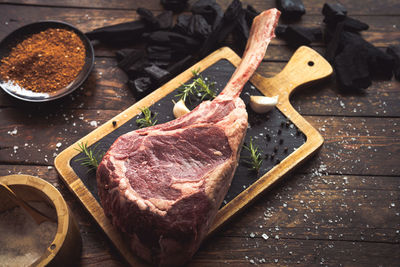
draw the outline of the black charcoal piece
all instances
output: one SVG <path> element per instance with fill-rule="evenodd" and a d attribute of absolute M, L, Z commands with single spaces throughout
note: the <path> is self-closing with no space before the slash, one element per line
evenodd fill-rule
<path fill-rule="evenodd" d="M 174 24 L 173 30 L 179 33 L 188 35 L 190 20 L 191 22 L 192 15 L 188 14 L 182 14 L 177 17 L 177 20 L 175 26 Z"/>
<path fill-rule="evenodd" d="M 122 60 L 118 63 L 118 67 L 125 71 L 127 73 L 130 67 L 136 62 L 140 59 L 144 57 L 145 55 L 144 51 L 139 50 L 135 49 L 132 49 L 132 50 L 129 54 L 125 56 L 123 60 Z"/>
<path fill-rule="evenodd" d="M 306 11 L 303 3 L 302 0 L 277 0 L 277 5 L 278 9 L 282 12 L 282 18 L 286 19 L 295 20 L 299 19 L 302 15 L 304 15 Z"/>
<path fill-rule="evenodd" d="M 198 15 L 196 14 L 191 17 L 189 24 L 188 32 L 190 36 L 201 39 L 205 39 L 210 35 L 211 31 L 211 27 L 208 23 L 203 17 L 204 16 Z"/>
<path fill-rule="evenodd" d="M 207 55 L 213 50 L 217 48 L 216 46 L 224 40 L 235 28 L 237 24 L 237 19 L 242 11 L 242 3 L 238 0 L 233 0 L 231 4 L 228 7 L 221 21 L 205 41 L 203 44 L 201 49 L 199 53 L 200 59 Z"/>
<path fill-rule="evenodd" d="M 152 85 L 151 80 L 149 77 L 141 77 L 134 80 L 130 80 L 128 81 L 128 85 L 133 91 L 135 98 L 140 99 L 142 98 L 149 93 L 150 93 Z"/>
<path fill-rule="evenodd" d="M 328 24 L 332 24 L 330 23 L 336 24 L 336 23 L 341 21 L 346 17 L 347 13 L 347 11 L 345 7 L 339 3 L 325 3 L 322 10 L 322 14 L 324 15 L 324 22 Z"/>
<path fill-rule="evenodd" d="M 131 52 L 135 50 L 136 49 L 124 48 L 126 49 L 121 49 L 115 52 L 116 58 L 118 62 L 122 61 L 124 58 L 128 56 Z"/>
<path fill-rule="evenodd" d="M 148 46 L 146 49 L 148 58 L 151 60 L 170 61 L 174 60 L 173 59 L 173 52 L 172 48 L 167 46 L 162 46 L 155 45 L 151 46 Z"/>
<path fill-rule="evenodd" d="M 387 54 L 393 57 L 394 63 L 394 73 L 395 77 L 399 82 L 400 80 L 400 45 L 396 45 L 398 46 L 389 46 L 386 51 Z"/>
<path fill-rule="evenodd" d="M 192 5 L 191 10 L 192 13 L 201 15 L 205 18 L 208 23 L 208 24 L 212 26 L 212 29 L 215 29 L 216 27 L 221 21 L 224 14 L 222 9 L 218 3 L 217 4 L 215 0 L 199 0 Z"/>
<path fill-rule="evenodd" d="M 334 58 L 334 66 L 337 80 L 342 89 L 349 90 L 355 90 L 364 89 L 370 86 L 371 82 L 370 73 L 368 67 L 368 50 L 364 47 L 360 47 L 356 44 L 349 44 Z"/>
<path fill-rule="evenodd" d="M 238 48 L 242 54 L 244 50 L 248 39 L 250 30 L 247 22 L 245 17 L 246 15 L 244 10 L 243 9 L 238 18 L 238 20 L 236 28 L 233 32 L 233 33 L 235 40 L 235 44 Z"/>
<path fill-rule="evenodd" d="M 136 11 L 139 15 L 142 20 L 146 23 L 153 29 L 159 29 L 160 27 L 159 21 L 157 19 L 150 10 L 149 10 L 145 8 L 138 8 Z"/>
<path fill-rule="evenodd" d="M 146 74 L 147 74 L 155 81 L 159 84 L 163 83 L 169 75 L 170 73 L 167 71 L 155 65 L 150 65 L 152 66 L 145 67 L 144 70 Z"/>
<path fill-rule="evenodd" d="M 346 17 L 343 21 L 344 25 L 343 24 L 344 30 L 354 32 L 358 32 L 366 30 L 368 30 L 369 26 L 369 25 L 356 19 L 350 17 Z"/>
<path fill-rule="evenodd" d="M 165 11 L 156 16 L 157 21 L 158 19 L 159 27 L 160 29 L 164 29 L 163 30 L 172 28 L 173 20 L 173 12 L 171 11 Z"/>
<path fill-rule="evenodd" d="M 286 25 L 278 25 L 275 29 L 275 33 L 277 37 L 281 38 L 283 35 L 284 37 L 284 35 L 286 31 L 288 26 Z"/>
<path fill-rule="evenodd" d="M 125 71 L 129 78 L 130 79 L 134 80 L 135 79 L 138 77 L 143 76 L 144 72 L 144 68 L 150 65 L 152 65 L 146 57 L 142 57 L 136 61 Z"/>
<path fill-rule="evenodd" d="M 91 40 L 98 40 L 105 43 L 115 44 L 119 43 L 132 42 L 136 42 L 140 40 L 143 33 L 149 30 L 149 28 L 144 21 L 137 20 L 139 21 L 128 22 L 99 28 L 89 32 L 85 33 L 87 37 Z"/>
<path fill-rule="evenodd" d="M 248 24 L 248 27 L 251 28 L 252 23 L 255 17 L 260 14 L 252 5 L 247 5 L 247 8 L 245 10 L 245 18 Z"/>
<path fill-rule="evenodd" d="M 371 77 L 382 79 L 389 79 L 393 76 L 394 60 L 392 57 L 385 53 L 381 50 L 370 43 L 366 41 L 358 34 L 350 32 L 344 31 L 341 36 L 340 42 L 340 46 L 344 49 L 350 44 L 357 47 L 354 52 L 365 50 L 367 51 L 366 54 L 368 65 L 368 67 Z"/>
<path fill-rule="evenodd" d="M 149 44 L 162 45 L 163 45 L 185 49 L 189 51 L 199 46 L 201 44 L 195 39 L 175 32 L 165 31 L 155 31 L 145 36 Z"/>
<path fill-rule="evenodd" d="M 327 27 L 325 36 L 327 40 L 327 46 L 325 54 L 325 58 L 331 63 L 333 63 L 338 50 L 340 44 L 344 26 L 343 22 L 341 22 L 337 24 L 335 29 L 334 30 L 332 34 L 328 28 Z"/>
<path fill-rule="evenodd" d="M 291 25 L 286 27 L 280 26 L 278 28 L 275 32 L 277 35 L 277 37 L 284 39 L 289 45 L 294 47 L 298 47 L 302 45 L 308 45 L 313 42 L 317 39 L 316 36 L 318 36 L 323 35 L 319 33 L 322 31 L 318 28 L 306 28 L 298 26 L 291 26 Z"/>
<path fill-rule="evenodd" d="M 180 73 L 190 67 L 194 62 L 193 56 L 189 55 L 177 62 L 167 68 L 167 71 L 171 73 L 171 76 L 174 76 Z"/>
<path fill-rule="evenodd" d="M 176 12 L 180 12 L 184 10 L 186 8 L 188 0 L 162 0 L 160 1 L 165 10 L 170 10 Z"/>

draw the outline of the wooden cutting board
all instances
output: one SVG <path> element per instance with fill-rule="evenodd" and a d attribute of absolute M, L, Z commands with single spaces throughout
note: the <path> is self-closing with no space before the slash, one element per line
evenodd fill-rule
<path fill-rule="evenodd" d="M 323 137 L 290 105 L 289 98 L 294 89 L 302 85 L 327 77 L 332 73 L 332 69 L 328 62 L 315 51 L 307 47 L 299 47 L 283 70 L 273 78 L 266 78 L 256 73 L 245 86 L 241 96 L 248 107 L 249 95 L 279 96 L 279 103 L 273 110 L 266 114 L 261 115 L 254 113 L 249 107 L 249 127 L 244 144 L 249 143 L 250 137 L 263 155 L 263 161 L 259 173 L 255 173 L 249 169 L 244 160 L 248 155 L 248 151 L 243 148 L 238 166 L 229 191 L 217 215 L 209 234 L 213 233 L 233 216 L 244 209 L 250 202 L 317 150 L 323 144 Z M 129 244 L 105 215 L 98 199 L 95 173 L 80 165 L 76 160 L 83 156 L 77 150 L 78 144 L 85 143 L 90 147 L 96 146 L 96 150 L 106 152 L 116 138 L 125 133 L 137 129 L 136 121 L 141 115 L 140 108 L 149 107 L 152 112 L 157 113 L 158 124 L 174 119 L 172 111 L 173 105 L 173 100 L 177 100 L 177 88 L 192 79 L 192 70 L 200 69 L 201 75 L 216 83 L 217 92 L 221 91 L 240 62 L 241 58 L 228 48 L 222 48 L 196 64 L 135 104 L 93 131 L 66 149 L 55 158 L 55 166 L 62 179 L 90 213 L 129 264 L 137 266 L 143 264 L 139 259 L 130 252 Z M 195 100 L 190 105 L 191 109 L 200 102 Z"/>

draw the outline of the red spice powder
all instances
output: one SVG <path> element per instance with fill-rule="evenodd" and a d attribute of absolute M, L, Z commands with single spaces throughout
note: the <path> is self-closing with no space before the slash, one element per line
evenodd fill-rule
<path fill-rule="evenodd" d="M 20 43 L 15 47 L 13 47 L 9 55 L 1 60 L 0 71 L 0 75 L 4 81 L 11 81 L 25 89 L 37 92 L 49 92 L 56 91 L 65 87 L 71 83 L 77 76 L 82 69 L 85 62 L 85 48 L 83 42 L 76 33 L 65 29 L 48 29 L 31 36 Z"/>

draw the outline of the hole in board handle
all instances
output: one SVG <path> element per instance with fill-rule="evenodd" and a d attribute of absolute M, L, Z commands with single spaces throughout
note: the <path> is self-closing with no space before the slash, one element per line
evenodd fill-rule
<path fill-rule="evenodd" d="M 54 245 L 53 243 L 50 247 L 50 249 L 54 250 L 56 247 L 55 243 Z"/>
<path fill-rule="evenodd" d="M 313 65 L 314 67 L 314 62 L 313 61 L 309 61 L 308 64 L 308 66 L 312 67 Z"/>

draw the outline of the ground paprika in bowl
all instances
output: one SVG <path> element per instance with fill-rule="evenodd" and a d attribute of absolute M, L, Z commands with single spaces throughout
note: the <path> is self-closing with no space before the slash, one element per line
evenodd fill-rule
<path fill-rule="evenodd" d="M 62 97 L 70 93 L 82 85 L 87 78 L 93 67 L 94 61 L 94 54 L 92 45 L 85 35 L 80 31 L 71 25 L 63 22 L 53 21 L 42 21 L 23 26 L 10 34 L 0 43 L 0 86 L 4 91 L 13 96 L 20 99 L 32 102 L 39 102 L 48 101 Z"/>

